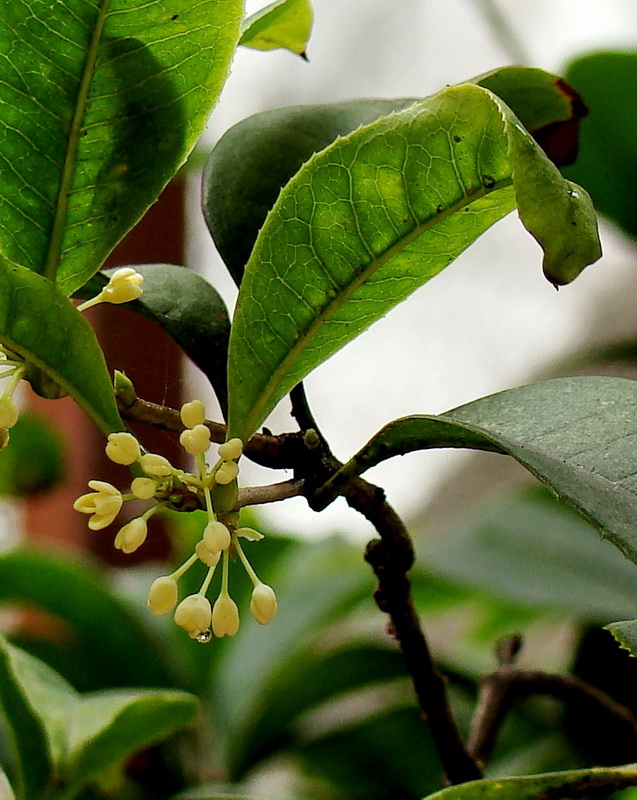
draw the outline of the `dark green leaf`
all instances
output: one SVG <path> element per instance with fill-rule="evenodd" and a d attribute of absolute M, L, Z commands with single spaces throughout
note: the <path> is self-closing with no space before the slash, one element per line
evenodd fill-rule
<path fill-rule="evenodd" d="M 0 601 L 17 603 L 41 609 L 64 621 L 70 627 L 74 650 L 79 661 L 86 663 L 91 672 L 83 678 L 90 685 L 124 686 L 129 685 L 154 686 L 170 685 L 172 681 L 164 664 L 159 647 L 151 641 L 146 631 L 121 601 L 115 597 L 100 574 L 85 563 L 64 556 L 30 550 L 12 550 L 0 554 Z"/>
<path fill-rule="evenodd" d="M 309 0 L 276 0 L 249 17 L 245 21 L 239 44 L 251 48 L 259 50 L 287 49 L 299 55 L 304 55 L 311 34 L 313 22 L 313 10 Z"/>
<path fill-rule="evenodd" d="M 623 649 L 628 650 L 633 656 L 637 656 L 637 620 L 631 620 L 616 622 L 606 625 L 605 629 L 609 631 L 617 641 Z"/>
<path fill-rule="evenodd" d="M 197 713 L 198 705 L 195 697 L 181 692 L 137 691 L 123 692 L 104 692 L 83 696 L 76 707 L 69 733 L 69 745 L 68 766 L 70 780 L 69 795 L 93 777 L 139 750 L 164 739 L 193 722 Z"/>
<path fill-rule="evenodd" d="M 3 88 L 2 140 L 4 149 L 0 169 L 0 252 L 9 262 L 56 279 L 65 294 L 70 294 L 89 278 L 116 243 L 152 203 L 189 154 L 205 124 L 226 77 L 239 32 L 243 3 L 239 0 L 172 0 L 170 5 L 126 0 L 98 1 L 34 4 L 27 0 L 1 0 L 0 78 Z"/>
<path fill-rule="evenodd" d="M 0 342 L 26 360 L 31 367 L 41 371 L 68 393 L 105 433 L 125 429 L 117 408 L 111 383 L 101 349 L 89 324 L 53 283 L 23 267 L 0 265 Z"/>
<path fill-rule="evenodd" d="M 449 264 L 484 231 L 517 206 L 521 221 L 544 248 L 544 273 L 553 283 L 567 283 L 600 255 L 594 213 L 587 194 L 566 182 L 501 100 L 480 86 L 465 85 L 446 89 L 434 97 L 366 126 L 339 140 L 308 161 L 282 191 L 257 239 L 243 280 L 230 341 L 229 360 L 229 435 L 248 438 L 283 396 L 309 372 Z"/>
<path fill-rule="evenodd" d="M 145 265 L 134 265 L 134 269 L 144 276 L 143 293 L 140 298 L 123 306 L 152 320 L 161 326 L 211 382 L 224 414 L 227 408 L 227 385 L 226 374 L 228 342 L 230 330 L 230 323 L 226 307 L 218 292 L 201 276 L 186 267 L 167 264 L 149 264 Z M 77 296 L 87 299 L 99 293 L 114 270 L 106 270 L 97 274 L 78 292 Z"/>
<path fill-rule="evenodd" d="M 462 582 L 463 586 L 478 588 L 489 595 L 504 598 L 520 606 L 563 612 L 595 624 L 637 614 L 637 599 L 635 595 L 635 568 L 616 549 L 600 540 L 595 530 L 578 515 L 543 492 L 532 491 L 508 499 L 495 501 L 482 509 L 467 511 L 467 522 L 439 536 L 427 537 L 423 550 L 423 562 L 434 572 Z"/>
<path fill-rule="evenodd" d="M 612 220 L 631 236 L 637 237 L 637 216 L 634 198 L 634 187 L 637 181 L 637 141 L 634 135 L 637 124 L 637 97 L 633 90 L 637 77 L 637 53 L 603 52 L 585 56 L 572 62 L 567 69 L 567 78 L 585 98 L 591 114 L 582 126 L 579 158 L 575 165 L 567 171 L 568 176 L 582 185 L 589 191 L 598 211 Z"/>
<path fill-rule="evenodd" d="M 63 480 L 66 468 L 63 442 L 58 432 L 44 418 L 33 413 L 21 413 L 19 420 L 10 432 L 10 446 L 0 450 L 0 494 L 19 497 L 32 495 L 51 488 Z"/>
<path fill-rule="evenodd" d="M 619 378 L 582 377 L 559 379 L 517 388 L 486 397 L 439 416 L 406 417 L 386 425 L 325 487 L 326 498 L 348 476 L 359 474 L 386 458 L 420 449 L 459 447 L 500 452 L 510 455 L 551 488 L 554 493 L 579 511 L 631 560 L 637 561 L 637 533 L 635 528 L 637 483 L 637 460 L 634 443 L 637 432 L 637 382 Z"/>
<path fill-rule="evenodd" d="M 552 773 L 530 776 L 474 781 L 445 789 L 430 796 L 425 800 L 540 800 L 544 798 L 567 798 L 588 797 L 605 789 L 609 792 L 623 788 L 637 785 L 637 769 L 632 766 L 612 768 L 598 768 Z"/>

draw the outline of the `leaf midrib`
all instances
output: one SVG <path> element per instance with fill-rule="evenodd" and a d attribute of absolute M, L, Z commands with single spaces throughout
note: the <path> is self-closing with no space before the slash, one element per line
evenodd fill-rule
<path fill-rule="evenodd" d="M 379 269 L 413 241 L 442 221 L 466 206 L 498 190 L 513 185 L 512 175 L 508 178 L 498 181 L 489 189 L 484 187 L 466 195 L 459 201 L 415 228 L 374 260 L 362 271 L 354 279 L 339 295 L 327 304 L 298 339 L 272 375 L 242 426 L 243 430 L 238 432 L 229 431 L 228 435 L 237 436 L 245 440 L 251 436 L 263 419 L 261 410 L 266 406 L 280 381 L 280 377 L 285 375 L 303 351 L 318 329 L 328 321 L 354 293 L 365 282 Z"/>
<path fill-rule="evenodd" d="M 60 262 L 63 238 L 66 226 L 71 189 L 75 176 L 80 139 L 80 133 L 88 102 L 88 96 L 96 65 L 99 46 L 107 16 L 111 5 L 111 0 L 102 0 L 86 57 L 71 125 L 69 130 L 68 141 L 49 245 L 43 275 L 48 279 L 54 282 Z"/>

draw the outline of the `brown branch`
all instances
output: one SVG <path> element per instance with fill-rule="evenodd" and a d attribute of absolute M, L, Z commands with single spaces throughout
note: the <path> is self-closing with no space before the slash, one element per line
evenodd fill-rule
<path fill-rule="evenodd" d="M 497 670 L 484 678 L 481 682 L 478 702 L 472 723 L 468 744 L 469 751 L 480 765 L 487 763 L 492 751 L 497 735 L 508 712 L 515 704 L 533 695 L 551 696 L 567 704 L 576 705 L 592 714 L 603 714 L 620 732 L 625 739 L 634 742 L 635 754 L 637 759 L 637 717 L 628 709 L 600 690 L 574 676 L 556 675 L 536 670 L 521 670 L 513 667 L 514 654 L 510 659 L 501 659 Z"/>
<path fill-rule="evenodd" d="M 245 506 L 256 505 L 279 501 L 303 494 L 304 490 L 304 481 L 301 479 L 290 479 L 290 480 L 270 485 L 249 487 L 239 489 L 238 498 L 235 508 L 235 511 Z"/>

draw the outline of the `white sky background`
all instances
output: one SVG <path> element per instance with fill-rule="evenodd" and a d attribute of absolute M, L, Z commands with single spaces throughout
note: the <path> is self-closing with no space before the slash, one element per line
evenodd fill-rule
<path fill-rule="evenodd" d="M 604 259 L 587 270 L 575 283 L 557 293 L 541 275 L 541 250 L 512 215 L 492 229 L 449 268 L 318 369 L 305 382 L 311 406 L 336 455 L 346 460 L 386 423 L 402 415 L 442 412 L 478 397 L 528 381 L 538 371 L 574 346 L 586 325 L 605 303 L 613 315 L 611 289 L 626 282 L 636 260 L 621 239 L 604 230 Z M 517 62 L 485 20 L 480 0 L 314 0 L 315 26 L 308 50 L 310 64 L 284 51 L 266 53 L 240 48 L 221 102 L 211 118 L 206 143 L 213 144 L 229 126 L 255 112 L 281 106 L 364 97 L 421 97 L 496 67 Z M 571 56 L 602 48 L 631 49 L 637 41 L 637 4 L 632 0 L 502 0 L 493 4 L 506 18 L 530 65 L 557 72 Z M 428 452 L 386 462 L 368 473 L 368 478 L 384 487 L 399 513 L 409 518 L 435 491 L 436 486 L 462 458 L 460 453 Z M 341 530 L 367 537 L 371 532 L 367 523 L 340 500 L 317 516 L 300 498 L 262 508 L 268 525 L 302 535 Z M 237 294 L 196 210 L 191 239 L 191 264 L 205 273 L 232 307 Z M 242 471 L 242 482 L 254 484 L 284 479 L 278 474 L 245 466 Z M 274 432 L 295 429 L 285 400 L 268 423 Z M 248 12 L 267 3 L 248 2 Z"/>

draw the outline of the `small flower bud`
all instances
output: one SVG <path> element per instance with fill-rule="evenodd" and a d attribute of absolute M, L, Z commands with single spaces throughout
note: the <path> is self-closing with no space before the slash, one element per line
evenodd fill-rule
<path fill-rule="evenodd" d="M 195 456 L 205 453 L 210 444 L 210 431 L 204 424 L 197 424 L 191 429 L 184 430 L 180 435 L 180 443 L 185 450 L 191 455 Z"/>
<path fill-rule="evenodd" d="M 163 456 L 156 454 L 148 453 L 141 457 L 140 462 L 142 469 L 149 475 L 159 477 L 166 477 L 172 474 L 173 468 L 169 461 Z"/>
<path fill-rule="evenodd" d="M 202 561 L 207 567 L 213 567 L 217 565 L 220 559 L 221 554 L 220 551 L 214 552 L 208 549 L 203 540 L 202 540 L 195 546 L 195 552 L 200 561 Z"/>
<path fill-rule="evenodd" d="M 128 302 L 139 298 L 143 292 L 142 285 L 144 279 L 142 275 L 132 268 L 128 267 L 124 267 L 116 270 L 111 276 L 109 282 L 104 288 L 101 293 L 101 299 L 105 302 L 116 304 Z"/>
<path fill-rule="evenodd" d="M 155 616 L 159 616 L 164 615 L 170 612 L 175 608 L 178 598 L 178 588 L 177 581 L 171 577 L 167 576 L 163 576 L 156 579 L 152 584 L 149 590 L 147 604 Z"/>
<path fill-rule="evenodd" d="M 194 594 L 188 596 L 181 601 L 175 610 L 174 617 L 175 623 L 186 630 L 193 639 L 210 627 L 211 617 L 211 608 L 210 603 L 206 597 L 200 594 Z"/>
<path fill-rule="evenodd" d="M 156 482 L 149 478 L 139 477 L 133 480 L 131 484 L 131 491 L 136 498 L 142 500 L 146 500 L 150 499 L 154 496 L 156 489 Z"/>
<path fill-rule="evenodd" d="M 223 461 L 222 463 L 215 473 L 214 478 L 217 484 L 224 485 L 228 484 L 235 480 L 239 472 L 239 468 L 235 461 Z"/>
<path fill-rule="evenodd" d="M 241 439 L 237 438 L 233 438 L 218 447 L 218 451 L 219 457 L 225 461 L 237 460 L 242 455 L 243 449 L 243 443 Z"/>
<path fill-rule="evenodd" d="M 216 601 L 212 610 L 212 630 L 216 637 L 233 636 L 237 633 L 240 624 L 238 609 L 236 603 L 226 594 L 221 594 Z"/>
<path fill-rule="evenodd" d="M 218 521 L 212 521 L 207 524 L 203 533 L 203 542 L 208 549 L 213 552 L 218 552 L 228 548 L 231 541 L 231 534 L 227 527 L 222 523 Z"/>
<path fill-rule="evenodd" d="M 115 547 L 128 554 L 133 552 L 139 548 L 145 540 L 147 535 L 147 524 L 145 519 L 138 517 L 122 527 L 116 536 L 114 543 Z"/>
<path fill-rule="evenodd" d="M 106 449 L 106 454 L 109 459 L 114 462 L 125 466 L 129 466 L 139 459 L 141 455 L 141 451 L 139 443 L 135 437 L 130 433 L 126 432 L 109 433 Z"/>
<path fill-rule="evenodd" d="M 19 413 L 17 408 L 12 399 L 8 398 L 0 401 L 0 428 L 9 429 L 13 427 L 18 420 Z"/>
<path fill-rule="evenodd" d="M 205 420 L 205 408 L 203 402 L 199 400 L 194 400 L 181 406 L 180 414 L 181 418 L 184 425 L 188 428 L 193 428 L 197 425 L 203 424 Z"/>
<path fill-rule="evenodd" d="M 247 527 L 244 527 L 236 529 L 236 535 L 241 538 L 245 538 L 246 540 L 255 542 L 259 541 L 264 538 L 263 534 L 253 529 Z"/>
<path fill-rule="evenodd" d="M 257 622 L 263 625 L 268 624 L 275 616 L 277 612 L 277 602 L 274 590 L 268 585 L 259 582 L 255 587 L 252 593 L 250 608 L 252 615 Z"/>

